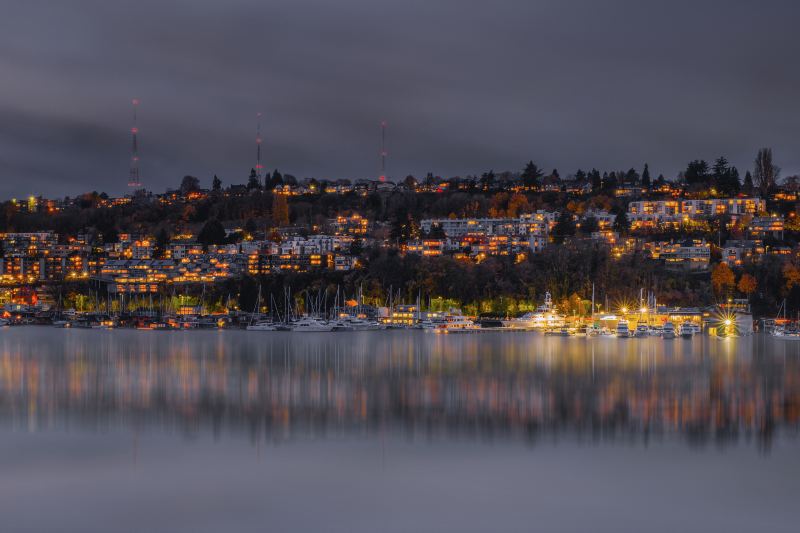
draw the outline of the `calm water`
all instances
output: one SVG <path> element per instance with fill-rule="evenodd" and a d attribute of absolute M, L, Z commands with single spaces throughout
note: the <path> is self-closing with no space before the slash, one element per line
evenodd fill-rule
<path fill-rule="evenodd" d="M 798 531 L 800 514 L 800 345 L 768 338 L 671 340 L 546 338 L 532 333 L 441 335 L 402 331 L 328 334 L 245 332 L 162 332 L 67 330 L 28 327 L 0 329 L 0 531 L 109 531 L 329 531 L 333 532 L 484 531 Z"/>

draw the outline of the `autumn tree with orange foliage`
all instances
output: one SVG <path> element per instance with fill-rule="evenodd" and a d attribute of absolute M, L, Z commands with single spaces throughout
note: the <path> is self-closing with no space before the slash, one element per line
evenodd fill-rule
<path fill-rule="evenodd" d="M 795 264 L 791 263 L 786 263 L 783 268 L 783 274 L 785 283 L 785 287 L 787 291 L 791 290 L 794 286 L 800 286 L 800 270 Z"/>
<path fill-rule="evenodd" d="M 715 293 L 719 296 L 723 295 L 724 292 L 731 289 L 736 286 L 735 275 L 729 266 L 725 263 L 721 262 L 714 267 L 711 274 L 711 283 Z"/>
<path fill-rule="evenodd" d="M 757 288 L 757 281 L 755 277 L 747 273 L 743 273 L 740 278 L 737 285 L 738 290 L 743 294 L 749 298 L 751 294 L 755 292 Z"/>

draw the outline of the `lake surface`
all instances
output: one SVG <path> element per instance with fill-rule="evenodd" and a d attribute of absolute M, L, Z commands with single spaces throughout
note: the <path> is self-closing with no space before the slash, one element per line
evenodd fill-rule
<path fill-rule="evenodd" d="M 535 333 L 493 333 L 449 335 L 399 331 L 321 334 L 229 331 L 167 332 L 72 330 L 38 327 L 0 329 L 0 531 L 155 532 L 322 531 L 338 532 L 509 531 L 707 532 L 798 531 L 800 519 L 800 344 L 758 336 L 741 339 L 591 339 L 544 337 Z"/>

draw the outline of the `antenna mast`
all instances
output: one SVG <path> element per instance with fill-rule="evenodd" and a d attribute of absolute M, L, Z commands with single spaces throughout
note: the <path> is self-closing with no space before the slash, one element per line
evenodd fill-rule
<path fill-rule="evenodd" d="M 263 167 L 261 159 L 261 145 L 262 141 L 261 134 L 261 119 L 262 113 L 258 112 L 256 116 L 257 118 L 257 131 L 256 142 L 257 148 L 256 165 L 255 169 L 257 177 L 259 181 L 261 180 Z"/>
<path fill-rule="evenodd" d="M 132 100 L 133 112 L 133 125 L 131 129 L 132 140 L 131 149 L 130 167 L 128 183 L 128 188 L 140 188 L 142 185 L 139 173 L 139 165 L 138 142 L 137 137 L 138 133 L 137 118 L 137 111 L 139 103 L 139 99 L 135 98 Z"/>
<path fill-rule="evenodd" d="M 385 168 L 387 152 L 385 144 L 386 136 L 386 130 L 387 124 L 385 120 L 381 122 L 381 150 L 380 154 L 381 158 L 381 170 L 379 180 L 382 182 L 386 181 L 386 166 Z"/>

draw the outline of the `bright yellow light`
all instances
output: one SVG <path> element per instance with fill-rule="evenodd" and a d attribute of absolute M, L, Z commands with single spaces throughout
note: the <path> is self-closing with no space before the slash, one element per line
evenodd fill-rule
<path fill-rule="evenodd" d="M 641 313 L 645 313 L 647 312 L 647 308 L 646 307 L 642 307 L 640 310 Z"/>
<path fill-rule="evenodd" d="M 731 325 L 731 321 L 730 319 L 726 319 L 724 322 L 724 323 L 726 326 L 730 326 Z"/>
<path fill-rule="evenodd" d="M 627 307 L 624 307 L 621 309 L 622 313 L 627 313 L 628 311 Z"/>

